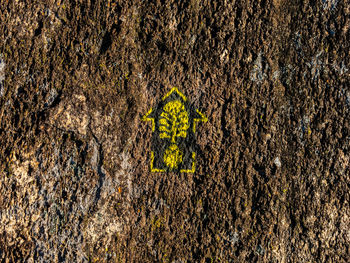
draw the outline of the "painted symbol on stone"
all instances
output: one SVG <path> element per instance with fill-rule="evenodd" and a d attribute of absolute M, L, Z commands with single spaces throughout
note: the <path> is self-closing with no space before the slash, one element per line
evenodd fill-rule
<path fill-rule="evenodd" d="M 199 111 L 193 109 L 192 105 L 190 105 L 187 99 L 177 88 L 173 88 L 170 92 L 165 95 L 155 109 L 156 110 L 150 109 L 142 119 L 145 121 L 151 121 L 152 125 L 152 146 L 150 168 L 152 172 L 178 171 L 182 172 L 193 173 L 195 172 L 195 152 L 196 148 L 195 139 L 196 122 L 206 122 L 207 118 Z"/>

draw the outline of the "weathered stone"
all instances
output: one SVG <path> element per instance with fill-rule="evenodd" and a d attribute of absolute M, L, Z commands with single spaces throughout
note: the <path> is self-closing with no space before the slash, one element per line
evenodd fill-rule
<path fill-rule="evenodd" d="M 349 1 L 326 0 L 308 1 L 251 0 L 223 1 L 62 1 L 0 1 L 0 187 L 0 262 L 322 262 L 349 262 L 350 225 L 349 190 L 349 113 L 350 103 L 349 76 Z M 173 107 L 157 106 L 174 86 L 192 103 L 182 101 Z M 163 118 L 154 118 L 158 136 L 154 141 L 151 116 L 146 114 L 151 108 Z M 152 152 L 158 154 L 158 172 L 151 172 Z M 208 122 L 193 120 L 200 117 Z"/>

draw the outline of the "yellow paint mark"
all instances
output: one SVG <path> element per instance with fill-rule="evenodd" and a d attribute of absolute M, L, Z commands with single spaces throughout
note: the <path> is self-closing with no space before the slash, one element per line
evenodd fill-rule
<path fill-rule="evenodd" d="M 162 169 L 154 168 L 154 153 L 152 150 L 151 155 L 151 159 L 150 168 L 151 172 L 165 172 L 165 169 Z"/>
<path fill-rule="evenodd" d="M 180 163 L 182 162 L 182 153 L 176 144 L 172 144 L 170 147 L 165 150 L 165 153 L 163 159 L 164 163 L 171 169 L 177 168 Z"/>
<path fill-rule="evenodd" d="M 176 144 L 176 138 L 181 137 L 186 138 L 189 125 L 189 117 L 184 105 L 181 101 L 175 100 L 167 103 L 163 108 L 163 112 L 161 113 L 161 117 L 159 123 L 160 138 L 167 138 L 171 139 L 171 144 L 165 151 L 163 158 L 165 165 L 171 169 L 177 168 L 179 164 L 183 161 L 182 157 L 182 153 Z"/>
<path fill-rule="evenodd" d="M 163 226 L 163 223 L 164 219 L 160 217 L 161 218 L 153 217 L 155 218 L 151 219 L 151 230 L 153 231 L 157 228 L 159 228 Z"/>
<path fill-rule="evenodd" d="M 150 117 L 148 117 L 153 111 L 152 107 L 142 118 L 143 121 L 151 121 L 152 123 L 152 132 L 156 131 L 155 130 L 155 122 L 154 118 Z"/>
<path fill-rule="evenodd" d="M 159 228 L 161 225 L 162 224 L 161 219 L 157 219 L 154 224 L 155 226 L 155 227 Z"/>
<path fill-rule="evenodd" d="M 206 122 L 208 121 L 207 117 L 202 113 L 198 110 L 195 111 L 202 117 L 200 118 L 195 118 L 193 121 L 193 133 L 195 133 L 196 127 L 196 123 L 201 121 L 205 123 Z"/>
<path fill-rule="evenodd" d="M 118 191 L 120 195 L 122 192 L 122 188 L 120 187 L 118 187 Z"/>
<path fill-rule="evenodd" d="M 159 118 L 159 125 L 158 129 L 159 134 L 159 138 L 168 140 L 171 144 L 165 151 L 163 155 L 163 163 L 170 169 L 176 169 L 183 161 L 183 154 L 177 145 L 176 138 L 180 137 L 185 138 L 187 137 L 190 126 L 190 114 L 188 113 L 184 104 L 187 100 L 184 94 L 179 91 L 175 86 L 162 98 L 163 101 L 167 99 L 172 93 L 176 92 L 179 97 L 181 97 L 182 101 L 178 99 L 168 102 L 163 108 Z M 206 122 L 208 121 L 207 117 L 197 109 L 196 111 L 200 118 L 193 118 L 192 130 L 195 133 L 197 122 L 201 121 Z M 143 121 L 152 121 L 152 132 L 155 132 L 155 117 L 149 117 L 153 112 L 152 107 L 142 118 Z M 151 172 L 164 172 L 167 170 L 154 167 L 154 153 L 152 150 L 151 157 L 150 168 Z M 195 152 L 192 152 L 192 164 L 191 169 L 181 169 L 180 172 L 191 173 L 195 173 Z"/>
<path fill-rule="evenodd" d="M 311 134 L 311 130 L 309 126 L 308 128 L 308 134 L 310 137 Z"/>
<path fill-rule="evenodd" d="M 173 88 L 161 99 L 164 100 L 170 96 L 173 92 L 176 92 L 186 103 L 187 99 L 186 96 L 175 87 Z"/>
<path fill-rule="evenodd" d="M 189 127 L 189 118 L 188 113 L 185 109 L 185 107 L 181 101 L 177 100 L 167 103 L 163 108 L 163 113 L 162 111 L 161 116 L 159 130 L 164 133 L 160 133 L 160 138 L 171 138 L 171 143 L 175 143 L 176 137 L 181 137 L 185 138 L 187 135 L 187 130 Z"/>
<path fill-rule="evenodd" d="M 161 139 L 170 138 L 170 136 L 166 133 L 161 133 L 160 136 Z"/>
<path fill-rule="evenodd" d="M 185 169 L 181 169 L 180 172 L 189 173 L 194 173 L 195 171 L 195 152 L 192 152 L 192 168 L 187 170 Z"/>

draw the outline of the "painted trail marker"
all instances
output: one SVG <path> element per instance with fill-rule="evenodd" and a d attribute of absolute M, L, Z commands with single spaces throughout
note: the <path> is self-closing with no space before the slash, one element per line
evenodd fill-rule
<path fill-rule="evenodd" d="M 152 125 L 152 147 L 150 165 L 151 172 L 157 172 L 176 171 L 188 173 L 194 173 L 196 167 L 195 160 L 196 156 L 195 152 L 196 144 L 195 134 L 196 130 L 196 126 L 198 122 L 207 122 L 205 115 L 198 110 L 194 109 L 184 94 L 174 87 L 166 94 L 154 109 L 151 108 L 142 118 L 143 121 L 150 121 Z"/>

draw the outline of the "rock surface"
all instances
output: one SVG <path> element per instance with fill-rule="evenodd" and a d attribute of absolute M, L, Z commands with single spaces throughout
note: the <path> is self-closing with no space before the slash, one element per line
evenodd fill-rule
<path fill-rule="evenodd" d="M 350 247 L 349 167 L 350 151 L 349 117 L 350 99 L 349 30 L 350 4 L 348 0 L 285 1 L 281 0 L 187 1 L 84 1 L 4 1 L 0 3 L 0 251 L 0 262 L 306 262 L 350 262 Z M 173 88 L 177 87 L 209 120 L 205 123 L 198 123 L 196 131 L 196 169 L 194 173 L 169 172 L 155 173 L 150 171 L 152 136 L 151 123 L 143 122 L 141 118 Z"/>

